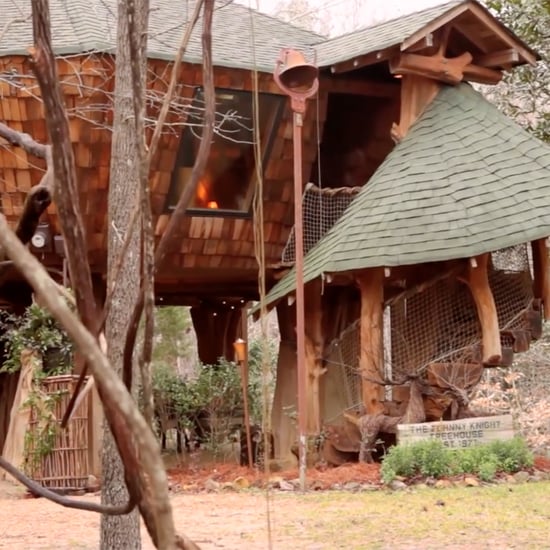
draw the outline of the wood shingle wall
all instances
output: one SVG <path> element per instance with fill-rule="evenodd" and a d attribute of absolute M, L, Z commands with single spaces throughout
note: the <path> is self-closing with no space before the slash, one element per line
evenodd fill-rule
<path fill-rule="evenodd" d="M 86 226 L 90 258 L 94 271 L 102 273 L 105 265 L 107 232 L 106 221 L 111 141 L 112 99 L 114 84 L 114 59 L 107 55 L 80 55 L 58 60 L 58 68 L 70 121 L 70 127 L 80 188 L 81 206 Z M 252 217 L 236 218 L 189 216 L 181 228 L 181 238 L 175 241 L 160 277 L 168 282 L 193 269 L 233 269 L 250 271 L 250 280 L 255 280 L 257 265 L 254 253 L 254 231 Z M 292 188 L 293 172 L 292 119 L 287 100 L 264 172 L 264 206 L 266 258 L 268 264 L 278 262 L 292 225 Z M 0 58 L 0 119 L 14 129 L 28 133 L 37 141 L 48 142 L 39 88 L 28 59 L 22 56 Z M 20 215 L 26 194 L 31 186 L 39 182 L 45 167 L 44 161 L 30 157 L 23 150 L 6 145 L 0 149 L 0 191 L 2 211 L 13 226 Z M 177 107 L 171 113 L 151 168 L 151 195 L 156 237 L 161 236 L 169 217 L 166 210 L 166 202 L 177 154 L 184 116 L 183 109 Z M 149 60 L 148 117 L 151 121 L 150 136 L 169 82 L 171 66 L 165 61 Z M 320 97 L 319 109 L 312 103 L 304 124 L 303 164 L 305 182 L 316 157 L 316 112 L 321 113 L 321 124 L 325 119 L 326 97 Z M 216 68 L 215 73 L 215 87 L 251 91 L 253 79 L 250 71 Z M 185 64 L 181 67 L 179 104 L 192 98 L 196 86 L 202 85 L 202 66 Z M 258 80 L 260 92 L 280 93 L 270 74 L 261 73 Z M 48 209 L 47 217 L 55 234 L 59 234 L 55 205 Z M 52 253 L 44 255 L 44 262 L 52 264 L 60 263 L 61 259 Z M 224 278 L 224 271 L 220 270 L 220 278 Z"/>

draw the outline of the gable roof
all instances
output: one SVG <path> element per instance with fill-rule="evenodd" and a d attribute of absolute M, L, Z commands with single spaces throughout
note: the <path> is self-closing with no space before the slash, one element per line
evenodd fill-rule
<path fill-rule="evenodd" d="M 428 24 L 458 5 L 466 3 L 468 0 L 450 0 L 449 2 L 415 12 L 371 26 L 321 42 L 315 46 L 319 66 L 325 67 L 357 56 L 375 52 L 393 46 L 398 45 Z"/>
<path fill-rule="evenodd" d="M 308 282 L 326 273 L 342 272 L 372 267 L 407 265 L 469 257 L 550 236 L 550 147 L 540 141 L 503 114 L 467 83 L 456 87 L 444 87 L 402 141 L 388 156 L 340 219 L 306 257 L 304 265 L 304 281 Z M 269 292 L 268 301 L 273 302 L 294 290 L 295 276 L 292 270 Z"/>
<path fill-rule="evenodd" d="M 314 57 L 309 47 L 325 38 L 321 36 L 228 0 L 216 0 L 212 31 L 213 61 L 215 66 L 250 69 L 255 67 L 261 71 L 272 72 L 280 50 L 284 48 L 297 48 Z M 52 39 L 55 53 L 61 55 L 76 54 L 90 51 L 114 53 L 116 48 L 116 25 L 117 0 L 50 0 Z M 150 12 L 148 54 L 150 58 L 172 60 L 177 50 L 187 22 L 191 18 L 195 1 L 178 2 L 174 0 L 152 0 Z M 24 21 L 19 21 L 9 25 L 0 42 L 0 56 L 11 55 L 28 55 L 28 48 L 33 44 L 31 17 Z M 200 20 L 193 33 L 184 60 L 190 63 L 202 64 L 201 32 L 202 24 Z M 0 0 L 0 13 L 9 14 L 19 18 L 19 14 L 15 13 L 13 0 Z M 22 16 L 26 16 L 31 13 L 31 0 L 18 0 Z"/>
<path fill-rule="evenodd" d="M 331 39 L 303 29 L 229 0 L 216 0 L 212 34 L 214 66 L 257 70 L 272 73 L 281 48 L 298 48 L 321 67 L 325 67 L 402 44 L 407 39 L 429 33 L 428 25 L 439 20 L 443 26 L 445 16 L 461 5 L 473 5 L 489 14 L 488 10 L 475 0 L 453 0 Z M 96 51 L 114 53 L 116 46 L 116 24 L 117 0 L 50 0 L 53 46 L 56 54 L 65 55 Z M 172 60 L 177 50 L 185 27 L 193 11 L 195 0 L 179 3 L 173 0 L 153 0 L 149 20 L 148 57 L 155 59 Z M 30 0 L 18 0 L 19 14 L 14 14 L 17 19 L 5 27 L 0 45 L 0 56 L 13 55 L 27 55 L 32 42 L 32 29 Z M 201 27 L 200 20 L 193 33 L 184 58 L 186 62 L 202 64 Z M 511 39 L 538 59 L 538 55 L 504 26 L 498 23 Z M 0 13 L 13 14 L 14 0 L 0 0 Z"/>

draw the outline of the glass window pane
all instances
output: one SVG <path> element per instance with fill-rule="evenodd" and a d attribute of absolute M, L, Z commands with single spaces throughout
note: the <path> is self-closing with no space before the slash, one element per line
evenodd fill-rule
<path fill-rule="evenodd" d="M 253 93 L 230 90 L 216 90 L 216 98 L 215 133 L 205 173 L 201 179 L 189 208 L 195 210 L 207 211 L 212 209 L 212 215 L 223 215 L 223 211 L 249 213 L 254 189 L 255 171 L 253 120 Z M 174 208 L 180 194 L 190 178 L 200 143 L 202 128 L 204 99 L 202 90 L 198 90 L 186 126 L 183 132 L 169 197 L 169 207 Z M 271 138 L 276 128 L 283 101 L 281 96 L 266 94 L 259 94 L 259 125 L 262 148 L 262 163 L 266 160 Z"/>

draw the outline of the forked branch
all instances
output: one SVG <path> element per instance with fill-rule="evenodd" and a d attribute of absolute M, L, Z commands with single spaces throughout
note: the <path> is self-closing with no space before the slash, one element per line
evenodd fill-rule
<path fill-rule="evenodd" d="M 18 481 L 26 487 L 33 494 L 47 499 L 55 503 L 65 507 L 115 516 L 118 515 L 125 515 L 129 513 L 135 508 L 136 503 L 130 498 L 127 504 L 111 506 L 99 504 L 94 502 L 90 502 L 75 500 L 65 496 L 61 495 L 42 486 L 25 475 L 17 468 L 0 456 L 0 467 L 5 470 Z"/>

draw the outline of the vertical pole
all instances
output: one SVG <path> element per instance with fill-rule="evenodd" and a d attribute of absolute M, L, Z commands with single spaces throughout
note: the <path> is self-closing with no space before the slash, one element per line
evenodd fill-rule
<path fill-rule="evenodd" d="M 295 110 L 293 115 L 294 177 L 294 196 L 295 258 L 296 288 L 296 318 L 298 397 L 298 421 L 299 443 L 299 471 L 300 489 L 305 492 L 306 484 L 306 469 L 307 461 L 306 456 L 307 450 L 306 441 L 307 419 L 307 408 L 305 352 L 304 290 L 303 273 L 303 220 L 302 197 L 302 136 L 303 114 Z"/>
<path fill-rule="evenodd" d="M 306 111 L 306 100 L 317 93 L 319 84 L 318 77 L 318 67 L 306 62 L 301 52 L 294 50 L 282 49 L 274 73 L 274 78 L 279 87 L 290 97 L 293 114 L 294 187 L 295 268 L 296 278 L 296 328 L 297 350 L 298 421 L 299 443 L 299 477 L 301 490 L 305 492 L 306 478 L 307 385 L 307 374 L 305 362 L 305 337 L 304 304 L 303 261 L 302 170 L 302 133 L 303 117 Z"/>

